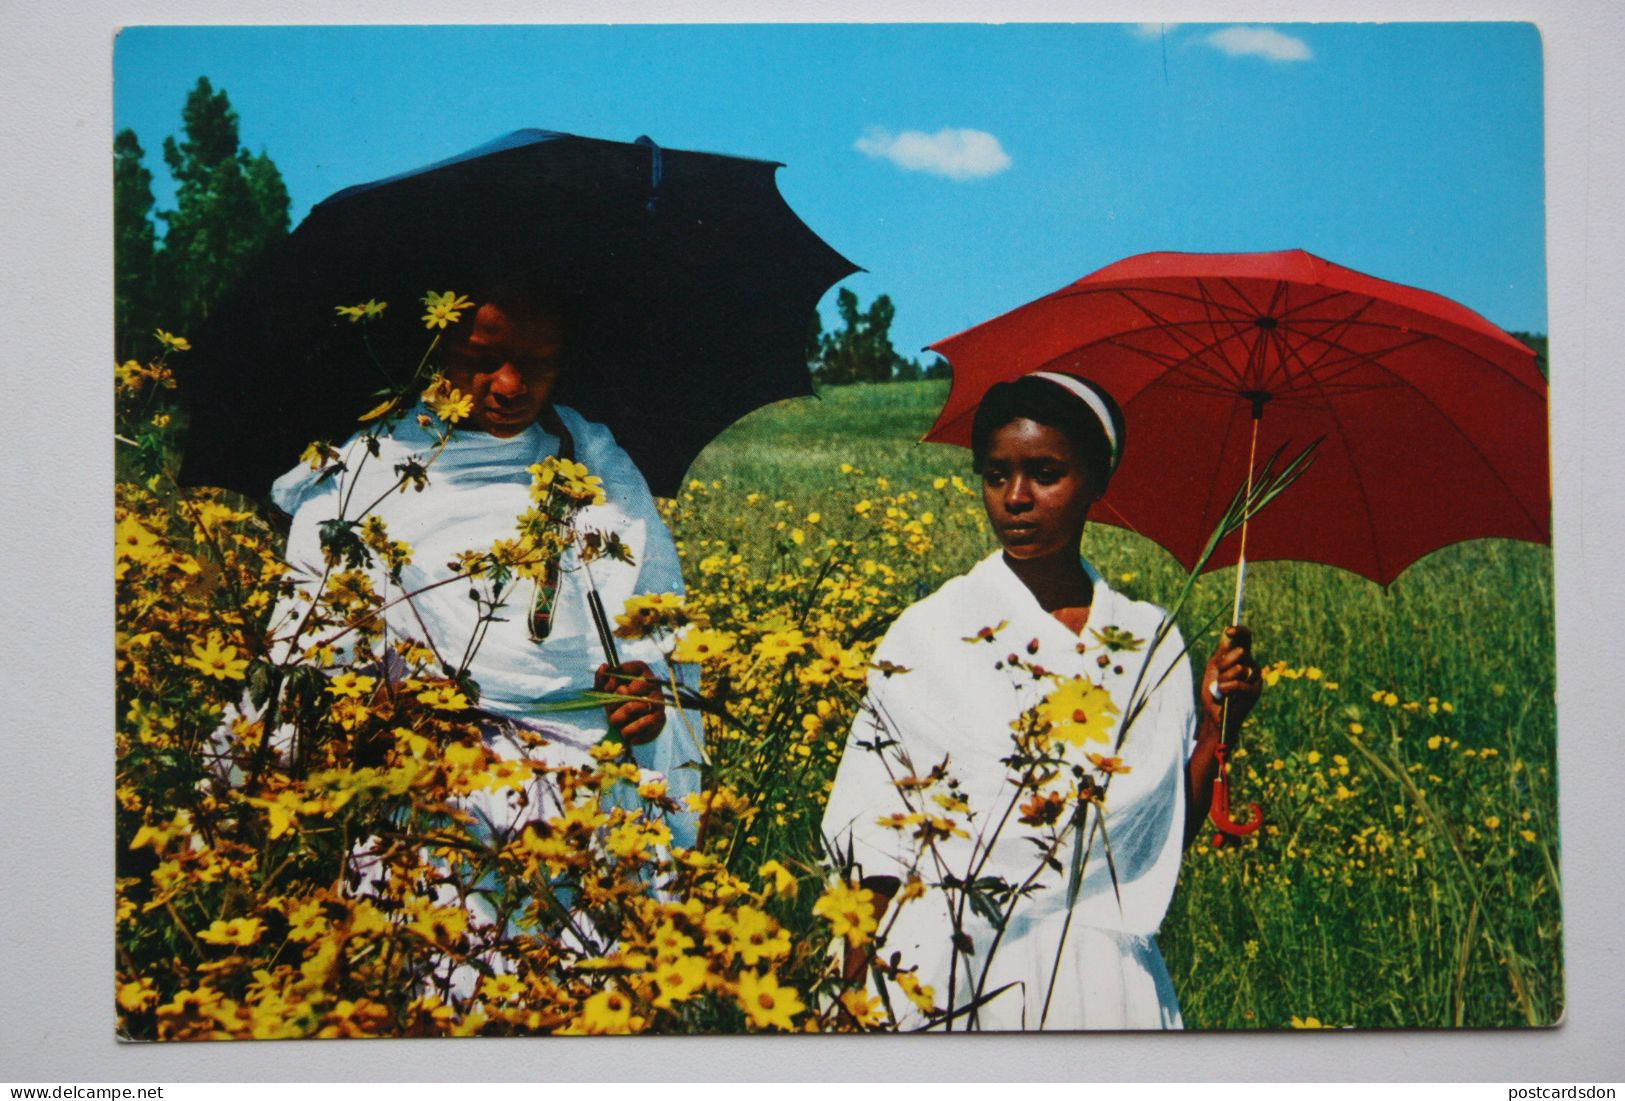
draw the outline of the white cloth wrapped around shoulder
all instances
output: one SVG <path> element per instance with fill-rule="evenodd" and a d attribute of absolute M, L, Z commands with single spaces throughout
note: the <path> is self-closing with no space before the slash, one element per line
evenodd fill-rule
<path fill-rule="evenodd" d="M 902 613 L 877 650 L 864 709 L 853 725 L 829 798 L 822 827 L 835 852 L 852 855 L 863 876 L 919 876 L 928 887 L 924 896 L 893 906 L 881 921 L 883 959 L 900 952 L 902 966 L 934 990 L 936 1008 L 958 1010 L 1004 986 L 1008 989 L 950 1023 L 955 1030 L 1180 1028 L 1179 1006 L 1154 939 L 1176 885 L 1183 845 L 1186 765 L 1194 743 L 1196 719 L 1190 670 L 1177 629 L 1170 629 L 1153 654 L 1151 641 L 1166 618 L 1162 608 L 1115 593 L 1086 562 L 1094 587 L 1087 625 L 1080 637 L 1049 615 L 997 552 Z M 1126 769 L 1111 776 L 1105 804 L 1105 833 L 1096 832 L 1069 921 L 1067 891 L 1072 842 L 1056 854 L 1062 870 L 1039 866 L 1038 830 L 1018 822 L 1019 810 L 998 821 L 1017 794 L 1006 759 L 1013 752 L 1012 722 L 1071 677 L 1105 687 L 1118 711 L 1106 740 L 1067 749 L 1069 760 L 1102 779 L 1084 751 L 1119 757 Z M 925 774 L 941 763 L 972 811 L 964 836 L 946 836 L 922 859 L 914 832 L 881 823 L 906 807 L 895 780 Z M 950 875 L 962 880 L 973 870 L 1016 886 L 1031 881 L 1037 888 L 1016 904 L 1001 938 L 991 923 L 940 886 Z M 903 1028 L 922 1027 L 928 1020 L 895 985 L 886 992 Z M 1146 701 L 1117 751 L 1113 749 L 1137 682 Z M 1117 641 L 1123 632 L 1142 641 L 1140 648 L 1111 648 L 1101 635 Z M 1011 654 L 1054 675 L 1041 678 L 1008 663 Z"/>

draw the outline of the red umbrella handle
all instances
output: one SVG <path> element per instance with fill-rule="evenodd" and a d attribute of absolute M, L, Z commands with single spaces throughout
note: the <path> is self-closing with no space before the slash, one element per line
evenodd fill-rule
<path fill-rule="evenodd" d="M 1213 837 L 1213 846 L 1219 847 L 1225 844 L 1227 837 L 1241 837 L 1255 832 L 1263 823 L 1261 806 L 1256 802 L 1248 804 L 1249 814 L 1247 821 L 1238 823 L 1231 818 L 1228 776 L 1227 748 L 1221 743 L 1216 749 L 1218 768 L 1214 779 L 1210 818 L 1220 832 Z"/>

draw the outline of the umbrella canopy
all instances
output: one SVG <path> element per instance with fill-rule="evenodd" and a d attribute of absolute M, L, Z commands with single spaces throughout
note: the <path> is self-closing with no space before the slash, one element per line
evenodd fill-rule
<path fill-rule="evenodd" d="M 1546 385 L 1533 352 L 1476 313 L 1437 294 L 1371 277 L 1300 251 L 1238 254 L 1151 253 L 1124 259 L 1040 299 L 930 346 L 950 361 L 954 382 L 945 408 L 926 439 L 969 445 L 974 409 L 991 384 L 1042 369 L 1079 373 L 1102 384 L 1122 405 L 1128 427 L 1124 458 L 1094 516 L 1153 539 L 1191 569 L 1219 517 L 1247 478 L 1253 419 L 1258 416 L 1258 455 L 1324 438 L 1313 463 L 1288 495 L 1253 521 L 1246 545 L 1247 560 L 1294 559 L 1337 565 L 1385 585 L 1416 559 L 1450 543 L 1483 536 L 1549 542 L 1550 491 Z M 1240 540 L 1234 535 L 1219 547 L 1208 568 L 1235 564 Z"/>
<path fill-rule="evenodd" d="M 343 439 L 383 385 L 406 382 L 427 342 L 418 301 L 429 290 L 474 293 L 497 277 L 544 277 L 567 298 L 571 370 L 560 384 L 556 399 L 609 426 L 658 494 L 672 495 L 693 458 L 717 432 L 754 407 L 811 391 L 804 351 L 812 310 L 830 284 L 857 269 L 802 224 L 777 191 L 774 162 L 663 149 L 647 139 L 624 143 L 525 129 L 446 161 L 340 192 L 322 202 L 202 326 L 180 380 L 191 413 L 181 481 L 226 486 L 258 497 L 313 438 Z M 373 298 L 390 306 L 366 336 L 334 310 Z"/>

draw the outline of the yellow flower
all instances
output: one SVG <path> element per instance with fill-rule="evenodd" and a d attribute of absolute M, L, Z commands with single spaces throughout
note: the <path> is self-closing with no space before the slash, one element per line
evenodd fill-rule
<path fill-rule="evenodd" d="M 1499 817 L 1494 815 L 1485 816 L 1484 822 L 1485 826 L 1492 830 L 1498 829 L 1501 823 Z"/>
<path fill-rule="evenodd" d="M 238 647 L 224 644 L 220 631 L 210 631 L 204 643 L 192 645 L 193 656 L 185 659 L 184 663 L 197 669 L 206 675 L 222 680 L 244 680 L 249 659 L 238 657 Z"/>
<path fill-rule="evenodd" d="M 190 343 L 184 338 L 168 332 L 160 328 L 155 331 L 155 336 L 166 350 L 184 351 L 190 350 Z"/>
<path fill-rule="evenodd" d="M 390 397 L 358 417 L 359 422 L 366 423 L 380 418 L 393 410 L 399 404 L 399 399 L 395 397 Z"/>
<path fill-rule="evenodd" d="M 676 958 L 695 944 L 694 940 L 679 929 L 671 920 L 667 919 L 656 929 L 651 941 L 658 958 L 663 960 Z"/>
<path fill-rule="evenodd" d="M 1064 683 L 1037 705 L 1039 719 L 1048 725 L 1054 737 L 1080 747 L 1089 742 L 1109 742 L 1114 719 L 1120 714 L 1109 692 L 1080 677 Z"/>
<path fill-rule="evenodd" d="M 805 650 L 809 639 L 798 629 L 793 628 L 785 631 L 769 632 L 761 637 L 754 649 L 756 654 L 766 657 L 774 661 L 782 661 Z"/>
<path fill-rule="evenodd" d="M 1528 829 L 1523 829 L 1519 831 L 1522 839 L 1529 843 L 1534 843 L 1537 839 L 1537 835 L 1535 831 Z"/>
<path fill-rule="evenodd" d="M 897 983 L 904 993 L 922 1012 L 931 1013 L 935 1011 L 933 987 L 923 984 L 914 972 L 904 972 L 897 975 Z"/>
<path fill-rule="evenodd" d="M 857 946 L 867 943 L 878 924 L 873 892 L 856 884 L 837 882 L 829 887 L 813 907 L 814 914 L 823 917 L 830 922 L 834 935 L 846 938 L 849 944 Z"/>
<path fill-rule="evenodd" d="M 369 299 L 366 303 L 352 306 L 341 306 L 335 307 L 336 313 L 354 322 L 377 317 L 383 313 L 387 306 L 387 302 L 380 302 L 375 299 Z"/>
<path fill-rule="evenodd" d="M 1131 772 L 1133 768 L 1124 765 L 1120 757 L 1109 757 L 1094 753 L 1088 753 L 1087 758 L 1099 771 L 1109 774 L 1125 774 Z"/>
<path fill-rule="evenodd" d="M 198 939 L 206 943 L 218 945 L 249 946 L 258 941 L 264 930 L 262 919 L 255 917 L 213 921 L 208 929 L 198 934 Z"/>
<path fill-rule="evenodd" d="M 316 440 L 307 445 L 300 457 L 300 461 L 308 465 L 311 470 L 320 470 L 326 464 L 339 458 L 339 452 L 326 441 Z"/>
<path fill-rule="evenodd" d="M 677 629 L 687 625 L 690 621 L 683 596 L 671 593 L 634 595 L 625 602 L 623 614 L 616 616 L 615 636 L 625 638 L 641 638 L 658 629 Z"/>
<path fill-rule="evenodd" d="M 686 633 L 678 643 L 672 654 L 673 660 L 682 663 L 698 663 L 712 660 L 733 649 L 735 645 L 735 637 L 725 632 L 701 628 L 694 628 Z"/>
<path fill-rule="evenodd" d="M 417 694 L 418 701 L 431 708 L 450 711 L 465 710 L 469 705 L 468 698 L 451 683 L 436 687 L 429 687 Z"/>
<path fill-rule="evenodd" d="M 461 318 L 461 311 L 474 306 L 473 301 L 452 291 L 440 292 L 430 292 L 423 297 L 422 302 L 428 308 L 422 319 L 427 328 L 444 330 L 448 325 L 457 323 Z"/>
<path fill-rule="evenodd" d="M 773 859 L 761 865 L 758 872 L 767 892 L 776 895 L 794 897 L 798 890 L 798 882 L 793 873 L 777 860 Z"/>
<path fill-rule="evenodd" d="M 592 996 L 583 1003 L 580 1014 L 572 1024 L 570 1031 L 588 1034 L 622 1034 L 640 1030 L 644 1023 L 643 1019 L 632 1014 L 633 1003 L 626 994 L 615 990 L 606 990 Z"/>
<path fill-rule="evenodd" d="M 455 424 L 473 414 L 473 400 L 471 396 L 463 394 L 443 376 L 437 376 L 423 392 L 421 398 L 435 416 L 449 424 Z"/>
<path fill-rule="evenodd" d="M 781 987 L 773 974 L 758 976 L 755 971 L 742 971 L 739 977 L 736 998 L 752 1026 L 758 1028 L 777 1028 L 788 1031 L 794 1028 L 794 1017 L 805 1009 L 797 991 L 790 987 Z"/>
<path fill-rule="evenodd" d="M 1322 760 L 1322 756 L 1319 751 L 1311 750 L 1306 757 L 1307 763 L 1311 765 L 1317 764 Z"/>
<path fill-rule="evenodd" d="M 345 671 L 332 678 L 327 689 L 329 693 L 342 698 L 359 699 L 371 693 L 377 682 L 376 678 Z"/>
<path fill-rule="evenodd" d="M 509 974 L 482 977 L 479 986 L 480 994 L 486 999 L 499 1002 L 515 1002 L 525 991 L 525 986 L 516 976 Z"/>
<path fill-rule="evenodd" d="M 445 945 L 453 941 L 468 928 L 468 912 L 460 907 L 437 907 L 422 903 L 407 927 L 432 943 Z"/>
<path fill-rule="evenodd" d="M 120 984 L 117 991 L 116 998 L 118 1005 L 128 1012 L 138 1012 L 148 1008 L 157 1001 L 158 995 L 150 978 L 142 978 L 137 980 Z"/>
<path fill-rule="evenodd" d="M 860 989 L 852 988 L 843 992 L 840 997 L 840 1002 L 859 1027 L 869 1028 L 884 1024 L 883 1002 Z"/>
<path fill-rule="evenodd" d="M 539 503 L 551 494 L 556 494 L 577 505 L 602 505 L 608 500 L 600 477 L 591 475 L 584 464 L 555 456 L 526 468 L 532 476 L 531 498 Z"/>
<path fill-rule="evenodd" d="M 688 1000 L 704 990 L 710 980 L 709 962 L 702 957 L 682 956 L 677 958 L 663 961 L 655 969 L 655 979 L 660 995 L 651 1003 L 658 1008 L 668 1008 L 676 1002 Z"/>
<path fill-rule="evenodd" d="M 137 561 L 147 561 L 162 553 L 159 537 L 132 517 L 127 517 L 118 523 L 115 534 L 116 553 L 118 557 L 131 559 Z"/>
<path fill-rule="evenodd" d="M 1301 1018 L 1295 1015 L 1291 1019 L 1291 1027 L 1295 1029 L 1327 1029 L 1336 1027 L 1322 1022 L 1318 1017 L 1310 1016 Z"/>

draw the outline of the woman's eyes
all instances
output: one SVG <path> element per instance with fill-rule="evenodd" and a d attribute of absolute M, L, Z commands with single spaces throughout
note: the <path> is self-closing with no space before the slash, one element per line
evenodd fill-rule
<path fill-rule="evenodd" d="M 462 355 L 451 357 L 451 366 L 475 374 L 491 374 L 501 370 L 509 362 L 522 374 L 528 377 L 540 377 L 554 372 L 557 368 L 557 362 L 552 359 L 526 359 L 510 361 L 497 356 L 474 356 Z"/>
<path fill-rule="evenodd" d="M 1045 465 L 1025 471 L 1029 478 L 1042 485 L 1053 485 L 1058 483 L 1068 475 L 1068 468 L 1061 466 L 1051 466 Z M 1000 486 L 1009 479 L 1011 473 L 1010 469 L 985 466 L 983 473 L 983 483 L 990 486 Z"/>

